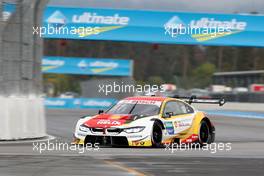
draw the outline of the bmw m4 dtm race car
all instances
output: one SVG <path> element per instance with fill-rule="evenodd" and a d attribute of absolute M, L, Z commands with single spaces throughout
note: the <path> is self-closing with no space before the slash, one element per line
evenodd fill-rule
<path fill-rule="evenodd" d="M 221 106 L 225 103 L 225 99 L 198 99 L 194 96 L 190 97 L 181 97 L 173 98 L 149 96 L 141 96 L 139 97 L 129 97 L 120 101 L 105 112 L 101 111 L 95 116 L 85 116 L 78 120 L 75 130 L 73 144 L 93 144 L 117 146 L 134 146 L 159 147 L 175 143 L 192 143 L 209 144 L 214 142 L 215 134 L 215 127 L 204 112 L 196 110 L 191 104 L 194 103 L 203 103 L 218 104 Z"/>

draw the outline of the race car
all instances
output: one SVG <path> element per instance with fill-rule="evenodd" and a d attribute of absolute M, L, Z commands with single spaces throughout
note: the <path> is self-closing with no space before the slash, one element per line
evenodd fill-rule
<path fill-rule="evenodd" d="M 100 145 L 123 146 L 160 147 L 176 143 L 186 144 L 190 143 L 209 144 L 214 142 L 215 134 L 215 127 L 205 113 L 197 110 L 190 104 L 195 103 L 209 103 L 218 104 L 221 106 L 225 103 L 225 99 L 198 99 L 194 96 L 190 97 L 179 97 L 173 98 L 167 97 L 145 96 L 140 96 L 136 97 L 129 97 L 121 100 L 104 113 L 101 109 L 98 114 L 93 116 L 85 116 L 78 120 L 75 130 L 73 144 L 95 144 Z"/>

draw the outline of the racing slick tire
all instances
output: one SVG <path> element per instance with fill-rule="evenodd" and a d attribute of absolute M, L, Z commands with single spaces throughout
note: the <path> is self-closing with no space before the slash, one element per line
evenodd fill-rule
<path fill-rule="evenodd" d="M 211 127 L 208 121 L 204 120 L 202 120 L 200 124 L 198 139 L 199 142 L 202 146 L 206 144 L 212 144 L 210 143 L 214 142 L 214 135 L 212 131 Z"/>
<path fill-rule="evenodd" d="M 158 148 L 156 147 L 162 147 L 162 127 L 160 123 L 156 121 L 155 123 L 154 121 L 153 128 L 151 136 L 152 147 Z"/>

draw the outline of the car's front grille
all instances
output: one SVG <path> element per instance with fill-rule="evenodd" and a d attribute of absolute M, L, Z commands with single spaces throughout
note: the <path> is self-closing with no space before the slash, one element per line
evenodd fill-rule
<path fill-rule="evenodd" d="M 106 132 L 110 133 L 114 133 L 118 134 L 122 132 L 122 129 L 118 128 L 110 128 L 106 130 L 108 131 Z"/>
<path fill-rule="evenodd" d="M 89 143 L 93 144 L 98 143 L 101 145 L 105 145 L 118 146 L 127 146 L 129 145 L 128 142 L 127 138 L 123 136 L 101 136 L 87 135 L 85 139 L 85 144 Z"/>
<path fill-rule="evenodd" d="M 116 128 L 109 128 L 105 130 L 108 132 L 106 133 L 113 134 L 118 134 L 122 132 L 123 130 L 124 129 Z M 99 133 L 103 134 L 104 133 L 104 129 L 102 128 L 90 128 L 93 133 Z"/>
<path fill-rule="evenodd" d="M 103 128 L 91 128 L 91 131 L 97 133 L 103 133 Z"/>

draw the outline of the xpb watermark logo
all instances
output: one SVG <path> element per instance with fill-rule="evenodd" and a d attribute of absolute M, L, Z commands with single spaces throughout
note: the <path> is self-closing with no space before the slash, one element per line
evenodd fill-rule
<path fill-rule="evenodd" d="M 87 151 L 97 151 L 100 149 L 99 144 L 100 143 L 93 143 L 95 144 L 88 143 L 84 145 L 72 145 L 68 143 L 64 142 L 60 142 L 56 140 L 54 141 L 49 141 L 49 140 L 46 142 L 34 142 L 32 146 L 33 147 L 32 150 L 41 154 L 45 152 L 63 151 L 67 151 L 68 152 L 70 151 L 77 152 L 80 154 L 82 154 L 86 152 Z"/>
<path fill-rule="evenodd" d="M 240 32 L 244 31 L 246 29 L 247 23 L 243 21 L 238 21 L 238 20 L 234 18 L 230 20 L 218 20 L 214 18 L 211 18 L 203 17 L 197 20 L 192 20 L 188 22 L 184 22 L 179 16 L 173 16 L 164 26 L 165 31 L 165 35 L 169 35 L 173 38 L 179 37 L 181 35 L 188 35 L 192 37 L 194 39 L 200 42 L 222 37 Z"/>

